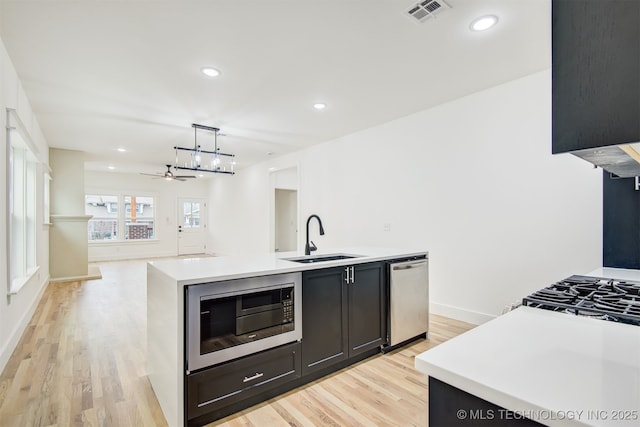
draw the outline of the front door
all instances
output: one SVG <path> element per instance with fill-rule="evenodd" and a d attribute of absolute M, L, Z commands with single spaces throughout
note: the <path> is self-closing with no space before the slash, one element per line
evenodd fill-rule
<path fill-rule="evenodd" d="M 206 247 L 207 216 L 206 211 L 206 201 L 203 199 L 178 199 L 178 245 L 178 255 L 188 255 L 205 253 Z"/>

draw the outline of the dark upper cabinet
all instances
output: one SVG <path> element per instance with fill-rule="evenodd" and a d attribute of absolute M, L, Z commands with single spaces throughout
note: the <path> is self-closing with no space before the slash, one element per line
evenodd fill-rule
<path fill-rule="evenodd" d="M 640 191 L 635 191 L 635 182 L 633 178 L 613 178 L 608 174 L 604 174 L 603 189 L 603 266 L 608 267 L 640 269 Z"/>
<path fill-rule="evenodd" d="M 552 0 L 552 93 L 553 153 L 557 153 L 640 141 L 640 1 L 632 0 Z"/>
<path fill-rule="evenodd" d="M 640 142 L 640 0 L 552 0 L 552 153 L 571 152 L 619 176 L 634 176 L 640 174 L 640 166 L 626 147 L 614 147 L 618 145 Z"/>
<path fill-rule="evenodd" d="M 368 263 L 345 267 L 337 267 L 303 272 L 303 290 L 302 325 L 303 329 L 302 350 L 302 374 L 306 375 L 386 344 L 386 279 L 384 263 Z"/>

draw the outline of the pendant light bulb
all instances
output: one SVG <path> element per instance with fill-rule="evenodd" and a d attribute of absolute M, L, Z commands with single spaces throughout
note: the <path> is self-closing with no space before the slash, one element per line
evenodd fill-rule
<path fill-rule="evenodd" d="M 200 147 L 198 144 L 197 148 L 197 152 L 196 150 L 194 158 L 195 162 L 195 167 L 198 168 L 200 167 L 201 163 L 201 154 Z"/>

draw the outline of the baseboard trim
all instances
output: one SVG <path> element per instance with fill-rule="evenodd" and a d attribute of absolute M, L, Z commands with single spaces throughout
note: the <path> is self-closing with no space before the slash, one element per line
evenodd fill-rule
<path fill-rule="evenodd" d="M 13 352 L 17 346 L 23 334 L 31 320 L 46 288 L 51 281 L 48 275 L 39 285 L 40 288 L 30 305 L 23 315 L 14 329 L 5 345 L 0 352 L 0 373 L 3 372 Z M 16 296 L 11 296 L 8 298 L 13 298 Z"/>
<path fill-rule="evenodd" d="M 97 256 L 89 256 L 88 263 L 104 262 L 119 261 L 124 261 L 146 259 L 164 258 L 177 256 L 177 252 L 175 251 L 170 252 L 144 252 L 127 254 L 115 253 L 107 255 Z"/>
<path fill-rule="evenodd" d="M 497 316 L 465 309 L 444 304 L 433 302 L 430 302 L 430 309 L 432 313 L 477 325 L 488 322 Z"/>
<path fill-rule="evenodd" d="M 207 252 L 199 254 L 185 255 L 178 255 L 175 251 L 170 253 L 149 253 L 131 254 L 124 256 L 120 254 L 113 256 L 89 257 L 89 263 L 111 262 L 120 261 L 150 260 L 169 258 L 186 258 L 209 257 L 216 257 L 221 255 L 211 252 Z"/>
<path fill-rule="evenodd" d="M 88 271 L 87 275 L 73 276 L 53 278 L 50 279 L 50 283 L 55 283 L 76 281 L 93 280 L 97 280 L 102 279 L 102 275 L 100 270 L 98 266 L 92 265 L 88 265 Z"/>

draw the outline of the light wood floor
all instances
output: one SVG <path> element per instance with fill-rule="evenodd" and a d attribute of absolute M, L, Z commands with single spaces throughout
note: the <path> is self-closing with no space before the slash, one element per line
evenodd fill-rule
<path fill-rule="evenodd" d="M 33 318 L 0 377 L 0 426 L 166 426 L 166 422 L 146 376 L 146 269 L 144 261 L 101 263 L 102 280 L 49 284 Z M 385 355 L 379 355 L 317 381 L 214 423 L 209 426 L 426 426 L 427 378 L 413 368 L 414 356 L 469 329 L 472 325 L 437 316 L 431 316 L 430 337 Z"/>

